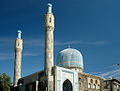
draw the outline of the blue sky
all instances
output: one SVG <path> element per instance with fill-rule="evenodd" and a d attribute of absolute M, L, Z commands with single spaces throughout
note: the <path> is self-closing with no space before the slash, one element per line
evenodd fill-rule
<path fill-rule="evenodd" d="M 52 3 L 53 5 L 53 12 L 55 16 L 55 57 L 54 61 L 56 62 L 56 57 L 59 52 L 64 49 L 68 47 L 68 44 L 70 44 L 72 48 L 78 49 L 83 54 L 84 62 L 84 72 L 91 73 L 89 74 L 94 74 L 107 77 L 119 77 L 119 74 L 114 74 L 117 73 L 115 72 L 120 73 L 120 67 L 118 67 L 114 64 L 120 63 L 120 7 L 120 0 L 0 0 L 0 73 L 4 72 L 11 76 L 11 78 L 13 78 L 14 58 L 14 41 L 16 38 L 16 34 L 18 29 L 22 30 L 23 34 L 24 43 L 24 47 L 22 65 L 22 76 L 25 76 L 32 73 L 42 70 L 44 67 L 44 48 L 43 44 L 44 40 L 44 15 L 47 11 L 47 3 Z"/>

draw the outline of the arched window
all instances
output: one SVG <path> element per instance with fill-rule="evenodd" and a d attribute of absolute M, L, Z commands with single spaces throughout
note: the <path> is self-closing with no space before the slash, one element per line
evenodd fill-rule
<path fill-rule="evenodd" d="M 63 90 L 61 91 L 73 91 L 72 83 L 71 83 L 68 79 L 64 81 L 63 86 Z"/>
<path fill-rule="evenodd" d="M 93 79 L 91 79 L 90 82 L 93 83 Z"/>
<path fill-rule="evenodd" d="M 94 83 L 93 88 L 96 89 L 96 85 Z"/>
<path fill-rule="evenodd" d="M 95 80 L 95 83 L 98 84 L 98 82 L 99 81 Z"/>
<path fill-rule="evenodd" d="M 91 88 L 91 84 L 89 82 L 88 87 L 89 88 Z"/>

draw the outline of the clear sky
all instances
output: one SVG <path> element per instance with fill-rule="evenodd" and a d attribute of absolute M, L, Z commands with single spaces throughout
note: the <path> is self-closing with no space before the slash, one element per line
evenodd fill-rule
<path fill-rule="evenodd" d="M 4 72 L 11 76 L 13 79 L 14 57 L 14 42 L 16 38 L 17 34 L 17 30 L 21 29 L 23 33 L 24 47 L 22 65 L 22 76 L 25 76 L 32 73 L 42 70 L 44 67 L 44 15 L 47 11 L 47 3 L 52 3 L 53 5 L 53 12 L 55 16 L 55 56 L 54 60 L 56 63 L 56 57 L 59 52 L 64 49 L 68 47 L 68 44 L 70 44 L 72 48 L 78 49 L 82 53 L 84 60 L 84 72 L 98 75 L 108 77 L 119 77 L 120 71 L 120 66 L 118 67 L 114 64 L 120 63 L 120 0 L 0 0 L 0 73 Z"/>

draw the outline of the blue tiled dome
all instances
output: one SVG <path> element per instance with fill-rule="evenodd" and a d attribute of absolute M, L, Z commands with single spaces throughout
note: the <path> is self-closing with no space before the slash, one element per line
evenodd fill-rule
<path fill-rule="evenodd" d="M 68 48 L 66 49 L 65 49 L 58 54 L 57 59 L 57 65 L 63 67 L 70 67 L 75 68 L 73 67 L 77 68 L 75 67 L 83 69 L 83 59 L 82 54 L 77 50 L 72 48 Z"/>

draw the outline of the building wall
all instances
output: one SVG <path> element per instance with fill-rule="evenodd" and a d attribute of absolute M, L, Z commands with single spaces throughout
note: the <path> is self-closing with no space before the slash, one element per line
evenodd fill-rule
<path fill-rule="evenodd" d="M 64 81 L 67 79 L 71 82 L 73 87 L 73 91 L 120 91 L 120 82 L 117 80 L 106 80 L 100 77 L 84 73 L 79 73 L 76 71 L 72 71 L 72 70 L 60 67 L 53 67 L 52 72 L 52 74 L 54 77 L 53 83 L 54 89 L 53 91 L 62 91 L 63 87 L 62 86 Z M 20 79 L 19 80 L 19 86 L 15 88 L 16 89 L 11 91 L 46 91 L 45 89 L 47 85 L 47 77 L 45 77 L 44 72 L 45 71 L 40 71 L 42 72 L 38 72 L 28 76 L 24 77 Z M 90 83 L 91 85 L 91 86 L 89 85 Z M 38 84 L 37 82 L 38 80 Z"/>
<path fill-rule="evenodd" d="M 120 91 L 120 81 L 119 81 L 116 79 L 108 79 L 110 80 L 105 80 L 104 83 L 104 87 L 105 91 Z"/>
<path fill-rule="evenodd" d="M 54 74 L 55 78 L 55 91 L 63 91 L 64 86 L 63 83 L 68 80 L 69 80 L 69 81 L 72 85 L 72 87 L 73 91 L 79 91 L 79 87 L 78 78 L 78 72 L 77 71 L 73 71 L 65 68 L 59 67 L 56 66 L 55 69 L 55 76 Z M 69 88 L 69 87 L 68 86 L 68 88 Z"/>
<path fill-rule="evenodd" d="M 102 82 L 104 80 L 99 77 L 88 74 L 83 73 L 79 73 L 79 87 L 80 91 L 99 91 L 103 90 L 102 83 Z"/>

